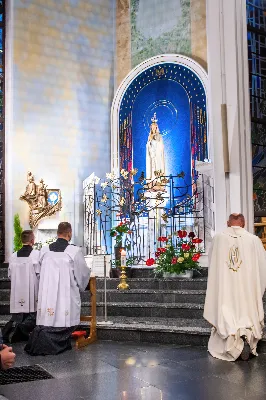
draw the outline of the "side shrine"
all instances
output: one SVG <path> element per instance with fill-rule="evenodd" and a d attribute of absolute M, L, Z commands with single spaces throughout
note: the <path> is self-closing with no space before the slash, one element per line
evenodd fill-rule
<path fill-rule="evenodd" d="M 94 305 L 92 311 L 89 290 L 81 294 L 82 306 L 81 329 L 93 319 L 93 335 L 97 316 L 97 334 L 99 339 L 143 341 L 165 343 L 206 345 L 211 326 L 202 318 L 208 272 L 208 259 L 213 235 L 224 230 L 230 213 L 242 213 L 246 219 L 246 230 L 261 237 L 266 249 L 266 175 L 265 152 L 266 146 L 265 67 L 266 8 L 261 0 L 242 2 L 238 0 L 164 0 L 167 5 L 155 0 L 108 1 L 28 0 L 0 2 L 0 135 L 0 317 L 2 325 L 8 320 L 10 287 L 6 268 L 14 249 L 14 233 L 17 238 L 22 229 L 33 228 L 37 249 L 54 241 L 59 222 L 69 222 L 72 226 L 72 244 L 82 247 L 86 261 L 95 275 L 97 291 L 93 285 Z"/>

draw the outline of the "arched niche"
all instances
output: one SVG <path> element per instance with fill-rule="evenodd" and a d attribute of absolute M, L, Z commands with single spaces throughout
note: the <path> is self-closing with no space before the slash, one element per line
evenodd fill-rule
<path fill-rule="evenodd" d="M 164 106 L 160 101 L 168 101 L 167 97 L 158 95 L 154 102 L 154 92 L 163 92 L 167 89 L 172 98 L 169 103 L 173 103 L 173 97 L 176 93 L 177 104 L 173 104 L 173 111 L 178 108 L 177 122 L 176 129 L 183 134 L 176 139 L 177 147 L 182 141 L 190 148 L 185 150 L 190 152 L 190 163 L 192 174 L 195 167 L 195 160 L 202 161 L 209 157 L 208 106 L 208 76 L 204 69 L 196 62 L 190 58 L 180 55 L 170 54 L 156 56 L 144 61 L 132 70 L 121 83 L 115 95 L 112 106 L 111 117 L 112 128 L 111 139 L 111 168 L 116 174 L 123 168 L 129 170 L 133 167 L 139 167 L 134 162 L 134 147 L 136 159 L 136 151 L 138 147 L 134 141 L 135 134 L 140 146 L 140 153 L 144 151 L 144 146 L 147 136 L 147 131 L 150 117 L 153 112 Z M 141 141 L 139 133 L 136 121 L 137 116 L 143 119 L 143 137 Z M 146 100 L 149 95 L 153 96 L 150 104 L 155 106 L 148 113 L 149 105 Z M 143 115 L 141 115 L 141 107 L 139 103 L 142 97 L 143 105 Z M 180 164 L 184 163 L 181 159 L 176 169 L 180 169 Z M 168 169 L 168 173 L 176 173 L 181 171 L 172 171 Z M 172 149 L 172 144 L 168 142 L 168 147 Z M 182 118 L 184 123 L 180 125 Z"/>

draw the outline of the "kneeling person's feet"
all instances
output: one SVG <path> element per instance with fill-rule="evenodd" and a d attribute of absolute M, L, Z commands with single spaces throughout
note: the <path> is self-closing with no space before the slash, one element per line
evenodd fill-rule
<path fill-rule="evenodd" d="M 244 342 L 244 346 L 241 354 L 240 357 L 243 361 L 248 361 L 250 356 L 250 347 L 246 339 L 246 338 L 242 337 L 244 338 L 242 338 Z"/>

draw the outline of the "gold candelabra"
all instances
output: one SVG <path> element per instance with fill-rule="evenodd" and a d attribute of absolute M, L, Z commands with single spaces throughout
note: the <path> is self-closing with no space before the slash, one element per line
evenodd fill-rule
<path fill-rule="evenodd" d="M 123 249 L 121 252 L 121 271 L 120 282 L 117 288 L 119 290 L 128 290 L 129 288 L 129 286 L 127 282 L 126 267 L 126 253 Z"/>
<path fill-rule="evenodd" d="M 121 266 L 121 271 L 120 282 L 117 288 L 119 290 L 128 290 L 129 288 L 129 286 L 127 282 L 126 270 L 126 266 Z"/>

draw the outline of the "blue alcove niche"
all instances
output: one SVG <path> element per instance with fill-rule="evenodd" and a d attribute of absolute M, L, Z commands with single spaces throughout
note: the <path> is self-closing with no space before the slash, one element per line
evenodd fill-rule
<path fill-rule="evenodd" d="M 120 168 L 129 171 L 133 168 L 138 168 L 139 174 L 146 171 L 146 145 L 152 117 L 156 111 L 159 129 L 162 135 L 165 147 L 166 169 L 166 175 L 175 175 L 184 170 L 187 184 L 192 184 L 196 178 L 195 165 L 196 160 L 202 161 L 208 157 L 207 130 L 206 95 L 204 87 L 199 77 L 188 67 L 174 63 L 163 63 L 153 66 L 140 73 L 131 83 L 126 90 L 121 102 L 119 114 L 119 154 Z"/>

